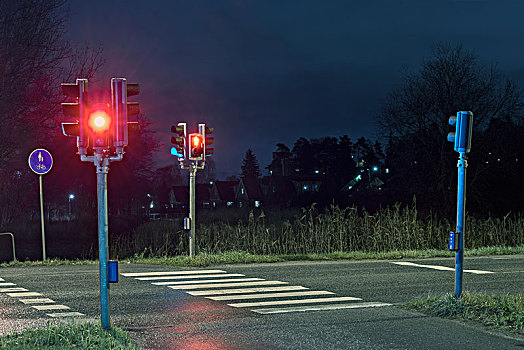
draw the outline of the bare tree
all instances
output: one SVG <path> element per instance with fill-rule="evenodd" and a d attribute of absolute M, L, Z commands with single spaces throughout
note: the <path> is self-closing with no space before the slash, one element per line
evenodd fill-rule
<path fill-rule="evenodd" d="M 44 144 L 51 136 L 59 134 L 60 99 L 61 101 L 60 81 L 68 81 L 76 77 L 91 77 L 102 63 L 101 50 L 93 50 L 89 48 L 75 48 L 64 36 L 68 12 L 65 6 L 65 0 L 0 0 L 0 126 L 0 180 L 0 200 L 1 206 L 0 225 L 12 221 L 14 211 L 19 211 L 24 201 L 17 197 L 29 180 L 26 161 L 29 153 L 35 146 Z"/>
<path fill-rule="evenodd" d="M 456 166 L 456 156 L 451 145 L 445 140 L 449 129 L 448 120 L 450 116 L 461 110 L 471 110 L 474 114 L 473 150 L 480 153 L 485 152 L 488 146 L 481 135 L 486 131 L 492 120 L 500 119 L 516 124 L 522 124 L 523 101 L 521 93 L 511 81 L 503 77 L 494 64 L 488 65 L 480 64 L 475 54 L 459 45 L 439 44 L 435 48 L 431 57 L 423 62 L 418 71 L 404 74 L 403 84 L 397 89 L 391 92 L 383 103 L 378 115 L 378 121 L 383 134 L 388 140 L 388 165 L 391 169 L 391 180 L 390 187 L 399 199 L 409 200 L 416 194 L 418 203 L 424 203 L 429 207 L 449 207 L 454 198 L 451 189 L 455 186 L 454 170 Z M 487 170 L 487 162 L 478 162 L 468 167 L 470 183 L 474 183 L 477 176 L 481 176 Z"/>

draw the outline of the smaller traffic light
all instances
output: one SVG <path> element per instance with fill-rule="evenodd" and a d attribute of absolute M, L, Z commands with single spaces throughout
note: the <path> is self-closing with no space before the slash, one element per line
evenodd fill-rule
<path fill-rule="evenodd" d="M 89 144 L 87 125 L 88 99 L 88 79 L 77 79 L 75 83 L 61 83 L 62 90 L 65 96 L 75 99 L 75 102 L 68 102 L 62 103 L 62 108 L 64 116 L 72 117 L 77 120 L 73 122 L 62 123 L 62 129 L 65 136 L 77 136 L 77 144 L 80 154 L 86 154 L 86 150 Z"/>
<path fill-rule="evenodd" d="M 457 112 L 457 116 L 451 116 L 449 119 L 449 124 L 455 127 L 455 132 L 450 132 L 447 137 L 448 141 L 454 142 L 454 151 L 461 153 L 469 153 L 471 149 L 471 142 L 473 122 L 473 113 L 469 111 L 461 111 Z"/>
<path fill-rule="evenodd" d="M 110 114 L 108 112 L 106 106 L 100 105 L 92 109 L 89 114 L 87 123 L 93 137 L 93 148 L 109 148 L 109 138 L 111 133 L 110 131 L 112 122 Z"/>
<path fill-rule="evenodd" d="M 204 153 L 206 157 L 214 154 L 214 150 L 212 147 L 208 147 L 214 142 L 214 138 L 210 135 L 214 132 L 214 128 L 206 126 L 205 124 L 199 124 L 199 131 L 203 138 L 204 142 Z"/>
<path fill-rule="evenodd" d="M 204 155 L 204 142 L 202 135 L 198 133 L 193 133 L 189 135 L 189 159 L 192 160 L 202 160 Z"/>
<path fill-rule="evenodd" d="M 171 132 L 176 134 L 176 136 L 171 137 L 171 142 L 174 146 L 171 149 L 171 154 L 178 157 L 178 161 L 183 161 L 186 157 L 186 123 L 178 123 L 178 125 L 171 127 Z"/>

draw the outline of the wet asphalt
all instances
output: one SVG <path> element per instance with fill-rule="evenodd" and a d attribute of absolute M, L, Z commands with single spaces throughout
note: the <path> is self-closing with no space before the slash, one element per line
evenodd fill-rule
<path fill-rule="evenodd" d="M 399 308 L 395 305 L 419 298 L 454 291 L 454 272 L 420 267 L 395 265 L 390 261 L 328 261 L 324 262 L 289 262 L 285 263 L 213 266 L 204 269 L 217 269 L 250 277 L 281 281 L 319 291 L 323 290 L 334 292 L 337 296 L 362 298 L 361 302 L 376 302 L 393 304 L 385 307 L 265 314 L 258 314 L 247 308 L 233 308 L 224 301 L 215 301 L 199 296 L 192 296 L 182 290 L 175 290 L 146 281 L 120 275 L 120 281 L 110 287 L 110 314 L 112 324 L 127 330 L 140 347 L 146 349 L 473 349 L 524 349 L 524 337 L 492 331 L 473 322 L 468 323 L 428 316 Z M 100 317 L 98 265 L 0 268 L 0 283 L 13 283 L 16 287 L 43 294 L 38 298 L 49 298 L 70 308 L 64 311 L 83 313 L 77 320 L 98 322 Z M 464 268 L 495 272 L 491 274 L 464 273 L 464 290 L 499 294 L 524 292 L 524 255 L 510 256 L 466 258 Z M 50 318 L 47 311 L 37 310 L 4 293 L 0 293 L 0 334 L 43 326 L 48 322 L 70 322 L 70 318 Z M 129 264 L 119 264 L 120 273 L 162 271 L 201 270 L 203 268 L 190 268 Z M 424 265 L 455 267 L 453 258 L 405 260 Z"/>

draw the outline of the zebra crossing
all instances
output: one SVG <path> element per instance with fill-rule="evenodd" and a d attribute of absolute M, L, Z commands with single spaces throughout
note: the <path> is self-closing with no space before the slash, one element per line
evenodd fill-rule
<path fill-rule="evenodd" d="M 16 283 L 4 282 L 6 281 L 0 277 L 0 294 L 3 294 L 13 298 L 17 298 L 22 303 L 40 311 L 45 311 L 47 316 L 54 318 L 73 317 L 86 316 L 82 313 L 73 311 L 66 305 L 56 304 L 54 300 L 48 298 L 44 298 L 42 294 L 37 292 L 33 292 L 21 287 L 16 287 Z"/>
<path fill-rule="evenodd" d="M 131 273 L 121 273 L 122 276 L 133 278 L 140 281 L 147 281 L 153 285 L 165 287 L 179 291 L 183 291 L 192 296 L 202 297 L 219 302 L 225 302 L 229 307 L 238 308 L 245 308 L 257 314 L 273 314 L 299 312 L 367 308 L 390 306 L 391 304 L 379 302 L 365 302 L 360 298 L 352 296 L 337 296 L 334 292 L 323 290 L 311 290 L 306 287 L 298 285 L 291 285 L 287 282 L 246 276 L 238 273 L 229 273 L 223 270 L 208 269 L 210 270 L 158 271 Z"/>

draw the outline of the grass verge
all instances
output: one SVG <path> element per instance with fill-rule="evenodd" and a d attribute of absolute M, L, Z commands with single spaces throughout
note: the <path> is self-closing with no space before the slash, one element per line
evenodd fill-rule
<path fill-rule="evenodd" d="M 131 340 L 126 332 L 118 328 L 114 327 L 108 331 L 102 329 L 100 325 L 85 323 L 78 324 L 74 323 L 66 325 L 52 325 L 48 323 L 45 329 L 32 329 L 26 330 L 20 333 L 11 334 L 0 337 L 0 348 L 18 350 L 53 349 L 53 350 L 78 348 L 79 349 L 139 349 Z"/>
<path fill-rule="evenodd" d="M 271 263 L 289 261 L 300 261 L 339 260 L 343 259 L 354 260 L 375 259 L 380 260 L 403 259 L 419 259 L 437 257 L 453 257 L 454 253 L 447 250 L 426 249 L 424 250 L 401 250 L 382 252 L 364 252 L 360 251 L 348 252 L 319 253 L 303 254 L 279 255 L 261 255 L 253 254 L 243 251 L 232 251 L 214 254 L 205 253 L 199 253 L 193 259 L 186 255 L 174 256 L 159 256 L 145 257 L 141 255 L 136 255 L 132 258 L 122 259 L 118 261 L 121 263 L 136 263 L 175 266 L 185 266 L 200 267 L 221 264 Z M 524 254 L 524 245 L 516 247 L 488 247 L 469 249 L 464 252 L 466 257 L 478 256 Z M 32 261 L 1 263 L 0 267 L 72 265 L 89 264 L 99 263 L 95 260 L 71 260 L 51 259 L 46 261 Z"/>
<path fill-rule="evenodd" d="M 451 294 L 447 294 L 443 296 L 420 299 L 400 306 L 408 309 L 415 310 L 428 314 L 447 318 L 477 321 L 484 325 L 494 329 L 512 332 L 520 335 L 524 335 L 524 295 L 520 294 L 514 295 L 491 295 L 479 293 L 475 293 L 464 292 L 461 297 L 457 299 Z"/>

